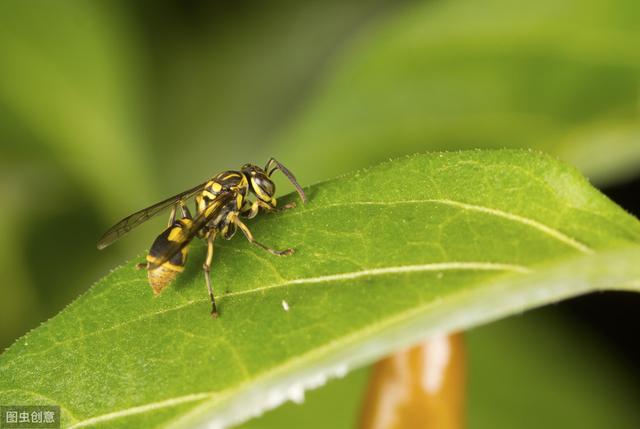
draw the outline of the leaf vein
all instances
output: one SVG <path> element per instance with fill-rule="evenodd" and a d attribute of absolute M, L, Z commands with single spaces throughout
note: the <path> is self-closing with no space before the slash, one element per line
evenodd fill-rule
<path fill-rule="evenodd" d="M 530 268 L 520 265 L 490 262 L 442 262 L 424 264 L 375 268 L 358 271 L 321 276 L 288 280 L 267 286 L 241 291 L 222 294 L 215 297 L 221 299 L 254 293 L 299 284 L 312 284 L 348 280 L 364 277 L 381 275 L 450 270 L 510 271 L 520 273 L 531 273 Z M 121 323 L 80 336 L 61 341 L 50 347 L 34 353 L 20 355 L 6 364 L 3 369 L 28 357 L 44 354 L 60 346 L 80 341 L 89 337 L 116 330 L 121 327 L 167 313 L 179 310 L 197 303 L 208 302 L 209 297 L 187 301 L 177 306 L 150 313 Z"/>
<path fill-rule="evenodd" d="M 387 202 L 379 201 L 355 201 L 325 205 L 318 207 L 291 213 L 290 215 L 299 215 L 318 210 L 340 207 L 356 206 L 360 205 L 365 206 L 388 206 L 410 204 L 439 204 L 459 208 L 465 210 L 480 212 L 520 223 L 536 229 L 553 238 L 585 254 L 591 254 L 595 251 L 585 244 L 556 229 L 530 218 L 502 210 L 473 204 L 466 203 L 448 199 L 425 199 L 423 200 L 413 200 L 391 201 Z"/>
<path fill-rule="evenodd" d="M 312 356 L 322 355 L 342 345 L 347 344 L 384 326 L 389 326 L 409 318 L 414 315 L 423 312 L 425 308 L 431 307 L 435 303 L 428 303 L 416 308 L 405 311 L 385 320 L 351 333 L 343 338 L 331 341 L 302 355 L 288 360 L 278 367 L 260 374 L 260 379 L 265 379 L 274 374 L 293 366 L 299 361 Z M 97 423 L 131 415 L 145 412 L 182 403 L 203 399 L 224 398 L 231 393 L 209 392 L 174 398 L 130 408 L 93 417 L 75 424 L 67 429 L 75 429 Z M 456 263 L 442 263 L 397 267 L 391 267 L 368 270 L 362 272 L 377 273 L 367 275 L 380 275 L 395 272 L 399 269 L 404 272 L 435 271 L 453 269 L 500 270 L 528 273 L 532 271 L 524 266 L 496 263 L 468 262 L 460 262 Z M 355 278 L 363 275 L 353 276 L 357 273 L 347 273 L 306 279 L 299 279 L 287 282 L 287 284 L 318 283 L 329 281 L 338 278 Z M 240 390 L 243 385 L 239 385 L 234 391 Z M 195 395 L 195 399 L 188 398 Z"/>
<path fill-rule="evenodd" d="M 207 393 L 198 393 L 172 398 L 162 401 L 150 403 L 113 412 L 89 418 L 78 422 L 68 427 L 67 429 L 74 429 L 84 427 L 119 418 L 131 415 L 143 413 L 154 410 L 179 405 L 185 403 L 198 401 L 214 397 L 214 393 L 209 392 Z"/>

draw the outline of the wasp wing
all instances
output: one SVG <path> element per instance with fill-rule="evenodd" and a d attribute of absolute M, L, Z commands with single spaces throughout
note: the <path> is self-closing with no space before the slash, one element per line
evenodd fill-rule
<path fill-rule="evenodd" d="M 160 266 L 169 260 L 186 246 L 198 233 L 208 223 L 212 220 L 220 213 L 220 209 L 224 207 L 226 203 L 234 197 L 234 193 L 222 193 L 217 196 L 206 206 L 208 207 L 192 220 L 188 227 L 183 227 L 181 235 L 174 240 L 170 241 L 168 246 L 164 247 L 162 255 L 155 255 L 155 261 L 149 264 L 149 269 L 154 269 Z"/>
<path fill-rule="evenodd" d="M 166 199 L 151 206 L 136 212 L 125 218 L 120 221 L 104 233 L 97 243 L 98 249 L 103 249 L 119 239 L 133 229 L 156 215 L 165 209 L 175 204 L 179 201 L 188 199 L 203 189 L 207 182 L 205 182 L 197 186 L 181 193 Z"/>

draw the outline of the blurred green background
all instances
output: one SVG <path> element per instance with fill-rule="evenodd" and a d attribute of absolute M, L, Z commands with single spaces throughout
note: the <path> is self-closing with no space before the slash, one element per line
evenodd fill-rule
<path fill-rule="evenodd" d="M 103 252 L 95 250 L 96 239 L 113 223 L 129 213 L 199 183 L 219 171 L 276 156 L 295 172 L 304 185 L 395 156 L 429 150 L 514 147 L 543 149 L 574 164 L 595 183 L 630 210 L 639 210 L 636 196 L 640 190 L 640 3 L 635 0 L 542 0 L 537 2 L 482 0 L 262 2 L 101 1 L 38 1 L 2 0 L 0 8 L 0 260 L 0 349 L 53 315 L 114 266 L 143 254 L 165 220 L 156 220 Z M 578 418 L 582 427 L 640 427 L 640 412 L 634 408 L 640 398 L 639 351 L 632 336 L 639 299 L 622 294 L 612 298 L 593 297 L 500 322 L 469 333 L 470 371 L 470 427 L 576 427 Z M 251 423 L 250 427 L 280 427 L 303 415 L 326 427 L 349 427 L 356 414 L 366 369 L 314 393 L 303 407 L 290 405 Z M 280 180 L 280 192 L 292 190 Z M 621 302 L 634 304 L 617 310 Z"/>

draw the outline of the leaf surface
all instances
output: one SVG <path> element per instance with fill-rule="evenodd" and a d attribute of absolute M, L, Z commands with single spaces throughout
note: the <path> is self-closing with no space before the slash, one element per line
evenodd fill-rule
<path fill-rule="evenodd" d="M 200 268 L 204 246 L 193 246 L 186 272 L 158 298 L 154 299 L 143 272 L 133 270 L 135 260 L 107 275 L 60 314 L 18 341 L 0 357 L 0 403 L 60 403 L 66 427 L 190 427 L 208 422 L 215 428 L 246 419 L 287 399 L 301 399 L 305 390 L 428 335 L 468 328 L 553 301 L 599 289 L 640 289 L 640 223 L 589 185 L 575 170 L 542 154 L 525 151 L 470 151 L 419 155 L 393 161 L 308 188 L 309 204 L 278 215 L 264 215 L 248 223 L 258 240 L 278 248 L 293 247 L 298 251 L 288 259 L 271 256 L 241 239 L 218 243 L 212 273 L 221 317 L 213 322 L 208 315 L 209 304 Z M 281 204 L 295 199 L 288 195 Z"/>

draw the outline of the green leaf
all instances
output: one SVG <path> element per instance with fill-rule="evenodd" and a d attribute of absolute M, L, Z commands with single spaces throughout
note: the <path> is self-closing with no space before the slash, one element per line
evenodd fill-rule
<path fill-rule="evenodd" d="M 640 290 L 640 223 L 591 187 L 575 170 L 544 155 L 525 151 L 473 151 L 412 156 L 308 188 L 309 204 L 279 215 L 264 215 L 249 224 L 258 239 L 276 247 L 294 246 L 298 252 L 289 258 L 276 258 L 239 239 L 218 245 L 212 274 L 221 313 L 219 320 L 211 321 L 200 267 L 204 247 L 194 246 L 186 272 L 157 299 L 153 298 L 144 273 L 133 270 L 136 260 L 112 272 L 56 317 L 18 341 L 0 357 L 0 403 L 60 403 L 65 424 L 71 427 L 155 427 L 163 425 L 187 427 L 207 421 L 218 426 L 243 420 L 286 399 L 300 399 L 304 391 L 428 335 L 468 328 L 543 304 L 595 290 L 614 288 Z"/>

